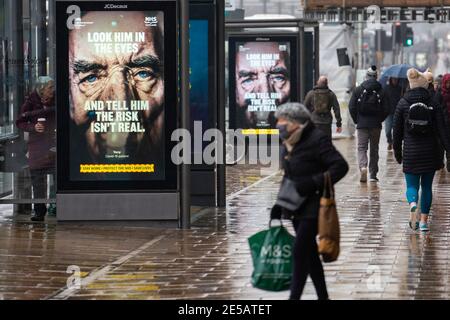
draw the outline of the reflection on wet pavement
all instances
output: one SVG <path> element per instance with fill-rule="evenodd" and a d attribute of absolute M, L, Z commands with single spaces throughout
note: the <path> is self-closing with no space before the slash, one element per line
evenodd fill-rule
<path fill-rule="evenodd" d="M 238 192 L 243 189 L 247 188 L 257 182 L 262 178 L 272 173 L 268 167 L 266 166 L 243 164 L 241 165 L 227 166 L 227 182 L 226 191 L 227 195 L 231 195 Z"/>
<path fill-rule="evenodd" d="M 263 178 L 258 167 L 229 166 L 227 190 L 229 197 L 227 209 L 194 210 L 199 213 L 191 230 L 164 230 L 141 227 L 71 224 L 57 224 L 53 221 L 47 224 L 28 224 L 26 217 L 12 219 L 7 212 L 0 221 L 0 299 L 207 299 L 287 299 L 288 292 L 272 293 L 252 288 L 250 284 L 252 264 L 246 238 L 268 226 L 269 211 L 275 199 L 281 175 L 274 175 L 240 193 L 235 193 Z M 384 144 L 380 149 L 380 183 L 361 185 L 356 168 L 356 141 L 344 139 L 334 142 L 352 166 L 351 172 L 336 187 L 341 226 L 341 255 L 337 262 L 324 266 L 331 299 L 448 299 L 450 295 L 450 274 L 448 240 L 450 233 L 450 174 L 443 171 L 437 174 L 429 234 L 414 233 L 408 229 L 408 207 L 404 199 L 404 183 L 401 167 L 396 164 L 392 154 L 387 154 Z M 303 299 L 315 299 L 314 290 L 309 280 Z M 80 274 L 67 273 L 68 266 L 78 266 Z M 81 276 L 81 283 L 77 282 L 77 275 Z"/>

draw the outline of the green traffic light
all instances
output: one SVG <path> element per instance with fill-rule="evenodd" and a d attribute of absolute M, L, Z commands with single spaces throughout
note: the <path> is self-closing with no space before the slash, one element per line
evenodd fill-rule
<path fill-rule="evenodd" d="M 410 39 L 406 39 L 406 46 L 412 46 L 413 44 L 413 39 L 409 38 Z"/>

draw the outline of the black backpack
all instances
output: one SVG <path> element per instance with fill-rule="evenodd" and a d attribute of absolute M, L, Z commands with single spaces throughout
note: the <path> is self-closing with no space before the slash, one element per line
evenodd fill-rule
<path fill-rule="evenodd" d="M 378 90 L 368 89 L 362 86 L 362 92 L 360 96 L 357 101 L 358 106 L 358 110 L 361 114 L 365 115 L 372 116 L 380 114 L 381 110 L 381 97 Z"/>
<path fill-rule="evenodd" d="M 409 110 L 406 121 L 407 131 L 415 135 L 427 135 L 431 133 L 433 129 L 432 113 L 434 109 L 426 103 L 422 102 L 418 102 L 410 104 Z"/>

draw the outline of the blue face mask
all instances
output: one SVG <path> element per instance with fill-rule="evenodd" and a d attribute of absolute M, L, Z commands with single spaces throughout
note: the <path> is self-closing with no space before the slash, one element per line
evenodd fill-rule
<path fill-rule="evenodd" d="M 287 129 L 287 125 L 286 124 L 282 125 L 277 125 L 276 127 L 279 131 L 279 137 L 283 140 L 285 140 L 290 137 L 288 136 L 290 135 Z"/>

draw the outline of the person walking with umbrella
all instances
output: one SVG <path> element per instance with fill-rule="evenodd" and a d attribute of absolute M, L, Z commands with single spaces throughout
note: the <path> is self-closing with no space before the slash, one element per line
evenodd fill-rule
<path fill-rule="evenodd" d="M 405 79 L 407 79 L 407 73 L 409 69 L 413 68 L 414 67 L 408 64 L 397 64 L 389 67 L 385 69 L 383 73 L 381 74 L 380 81 L 381 83 L 385 83 L 387 82 L 389 78 Z"/>
<path fill-rule="evenodd" d="M 386 94 L 389 98 L 390 112 L 385 121 L 384 124 L 385 133 L 388 145 L 387 150 L 392 151 L 393 150 L 392 143 L 392 135 L 393 119 L 396 107 L 400 99 L 406 91 L 407 85 L 407 71 L 412 67 L 407 64 L 397 64 L 389 67 L 385 70 L 381 76 L 380 81 L 383 85 L 389 82 L 385 88 Z"/>
<path fill-rule="evenodd" d="M 396 107 L 398 103 L 403 95 L 403 89 L 400 83 L 400 78 L 390 77 L 389 79 L 389 83 L 386 87 L 385 91 L 389 101 L 390 110 L 389 114 L 384 123 L 385 127 L 385 132 L 388 145 L 387 151 L 392 151 L 393 147 L 392 148 L 393 139 L 392 135 L 393 119 Z"/>

